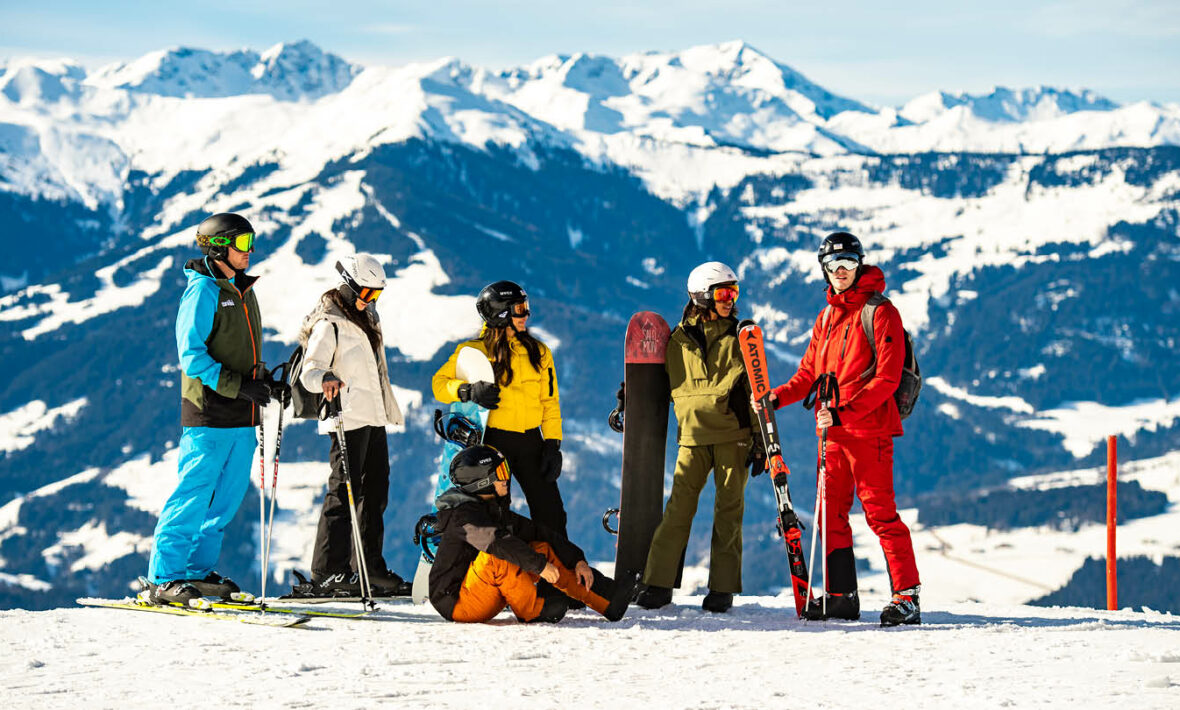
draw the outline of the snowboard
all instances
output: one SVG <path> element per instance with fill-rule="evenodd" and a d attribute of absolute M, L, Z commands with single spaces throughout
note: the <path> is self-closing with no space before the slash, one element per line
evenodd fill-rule
<path fill-rule="evenodd" d="M 437 535 L 429 534 L 433 531 L 417 530 L 416 536 L 422 549 L 422 553 L 413 579 L 411 596 L 414 604 L 426 603 L 429 595 L 429 576 L 437 546 Z M 494 373 L 490 362 L 485 354 L 473 347 L 462 347 L 458 353 L 456 363 L 456 377 L 469 383 L 494 381 Z M 451 459 L 462 449 L 462 445 L 449 440 L 445 440 L 441 459 L 436 477 L 434 499 L 450 488 L 449 472 Z M 450 404 L 449 413 L 465 416 L 482 431 L 485 429 L 488 410 L 472 402 L 460 402 Z M 437 514 L 437 507 L 432 507 L 432 514 Z"/>
<path fill-rule="evenodd" d="M 621 485 L 618 519 L 615 579 L 629 579 L 643 573 L 653 534 L 662 519 L 666 444 L 670 395 L 664 359 L 671 330 L 665 320 L 655 312 L 639 312 L 632 317 L 627 327 L 624 350 L 625 411 L 622 417 L 623 444 Z"/>
<path fill-rule="evenodd" d="M 739 344 L 754 399 L 761 405 L 758 411 L 758 422 L 764 445 L 770 478 L 774 488 L 778 516 L 777 525 L 786 547 L 792 588 L 797 614 L 801 617 L 807 603 L 807 567 L 802 545 L 802 528 L 792 504 L 787 481 L 790 472 L 782 457 L 781 444 L 773 407 L 768 400 L 771 390 L 762 331 L 752 320 L 744 320 L 739 325 Z"/>

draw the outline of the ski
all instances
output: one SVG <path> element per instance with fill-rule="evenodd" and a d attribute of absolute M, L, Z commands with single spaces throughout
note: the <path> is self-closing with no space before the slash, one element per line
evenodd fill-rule
<path fill-rule="evenodd" d="M 288 597 L 287 596 L 263 600 L 263 603 L 268 605 L 274 602 L 285 605 L 310 605 L 333 604 L 356 604 L 361 602 L 360 597 L 334 596 L 312 597 Z M 393 603 L 415 603 L 411 597 L 405 596 L 398 596 L 394 597 L 373 597 L 371 601 L 379 605 Z"/>
<path fill-rule="evenodd" d="M 274 606 L 267 602 L 255 602 L 249 603 L 212 601 L 207 608 L 237 612 L 248 612 L 284 614 L 313 617 L 351 619 L 362 619 L 369 615 L 374 609 L 367 609 L 353 612 L 337 611 L 305 610 L 279 606 Z M 290 603 L 289 599 L 284 603 Z"/>
<path fill-rule="evenodd" d="M 806 562 L 802 547 L 802 527 L 791 501 L 788 485 L 789 470 L 782 457 L 781 444 L 773 407 L 768 400 L 771 392 L 764 347 L 763 334 L 759 326 L 749 319 L 739 324 L 739 342 L 753 397 L 761 405 L 758 412 L 758 422 L 764 445 L 769 473 L 774 489 L 778 514 L 777 525 L 786 547 L 792 588 L 797 613 L 801 618 L 807 603 L 808 576 Z"/>
<path fill-rule="evenodd" d="M 219 611 L 212 608 L 188 608 L 175 605 L 158 605 L 140 600 L 114 600 L 90 598 L 81 598 L 76 600 L 79 605 L 94 607 L 117 609 L 203 618 L 235 621 L 243 623 L 281 628 L 299 627 L 313 619 L 310 615 L 273 616 L 247 611 Z"/>

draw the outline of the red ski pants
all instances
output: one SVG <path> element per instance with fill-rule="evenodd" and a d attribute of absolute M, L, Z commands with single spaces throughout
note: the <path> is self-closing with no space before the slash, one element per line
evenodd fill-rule
<path fill-rule="evenodd" d="M 826 475 L 827 535 L 825 541 L 825 552 L 852 547 L 853 539 L 849 518 L 854 491 L 862 504 L 868 526 L 878 537 L 885 557 L 893 591 L 908 589 L 920 583 L 909 530 L 897 513 L 893 484 L 893 440 L 889 437 L 869 437 L 863 438 L 834 436 L 829 432 L 826 461 Z"/>

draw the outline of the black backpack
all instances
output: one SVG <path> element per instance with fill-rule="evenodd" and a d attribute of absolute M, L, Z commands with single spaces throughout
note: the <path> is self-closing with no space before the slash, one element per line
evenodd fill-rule
<path fill-rule="evenodd" d="M 905 351 L 900 381 L 894 395 L 901 420 L 906 419 L 912 412 L 918 399 L 922 385 L 922 378 L 911 335 L 903 328 Z M 862 380 L 871 377 L 876 371 L 877 351 L 874 335 L 874 317 L 877 307 L 890 301 L 879 292 L 873 292 L 861 310 L 861 320 L 862 328 L 872 349 L 873 359 L 869 366 L 860 376 Z M 830 305 L 825 309 L 824 320 L 825 327 L 830 313 Z"/>
<path fill-rule="evenodd" d="M 302 338 L 287 360 L 289 383 L 291 391 L 291 404 L 293 411 L 293 416 L 298 419 L 321 419 L 324 415 L 322 414 L 324 397 L 322 392 L 313 392 L 304 387 L 300 379 L 305 351 L 307 343 Z M 336 324 L 332 323 L 334 334 L 338 338 L 338 329 Z M 333 353 L 333 365 L 335 356 Z"/>

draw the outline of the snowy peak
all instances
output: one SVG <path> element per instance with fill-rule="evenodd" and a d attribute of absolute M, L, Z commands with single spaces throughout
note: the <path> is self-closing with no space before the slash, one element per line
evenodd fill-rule
<path fill-rule="evenodd" d="M 340 91 L 347 87 L 360 69 L 337 56 L 323 51 L 317 46 L 306 40 L 293 43 L 280 43 L 261 53 L 258 63 L 250 70 L 256 80 L 272 89 L 269 93 L 283 99 L 294 100 L 302 97 L 315 98 Z"/>
<path fill-rule="evenodd" d="M 1004 87 L 996 87 L 991 93 L 984 95 L 974 95 L 963 92 L 933 92 L 914 99 L 905 105 L 900 112 L 903 117 L 914 122 L 922 122 L 934 119 L 947 112 L 960 107 L 979 119 L 991 122 L 1018 122 L 1046 120 L 1084 111 L 1112 111 L 1119 108 L 1118 104 L 1088 90 L 1077 92 L 1049 87 L 1029 88 L 1015 90 Z"/>
<path fill-rule="evenodd" d="M 704 146 L 729 145 L 772 151 L 845 152 L 848 143 L 825 129 L 826 120 L 844 111 L 873 112 L 862 104 L 835 95 L 742 41 L 714 45 L 704 45 L 677 52 L 651 52 L 616 58 L 583 54 L 548 56 L 527 66 L 483 78 L 481 85 L 475 88 L 565 130 L 608 135 L 626 133 L 668 142 Z"/>
<path fill-rule="evenodd" d="M 812 113 L 825 120 L 844 111 L 875 112 L 857 101 L 835 95 L 810 80 L 799 72 L 743 41 L 736 40 L 719 44 L 694 47 L 675 55 L 671 61 L 714 78 L 720 84 L 730 84 L 752 90 L 758 90 L 792 103 L 793 94 L 811 103 L 810 110 L 804 109 L 803 113 Z"/>
<path fill-rule="evenodd" d="M 262 54 L 249 50 L 219 52 L 183 47 L 151 53 L 131 62 L 111 65 L 100 69 L 88 82 L 96 86 L 178 98 L 208 98 L 255 94 L 268 94 L 281 100 L 315 99 L 345 89 L 360 69 L 306 41 L 277 44 Z"/>
<path fill-rule="evenodd" d="M 81 82 L 85 79 L 86 73 L 84 68 L 72 60 L 37 60 L 25 59 L 7 63 L 0 70 L 0 94 L 13 103 L 55 103 L 64 98 L 73 98 L 77 96 Z"/>

